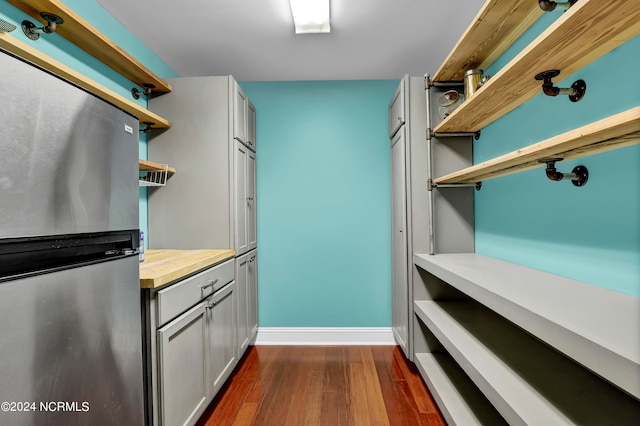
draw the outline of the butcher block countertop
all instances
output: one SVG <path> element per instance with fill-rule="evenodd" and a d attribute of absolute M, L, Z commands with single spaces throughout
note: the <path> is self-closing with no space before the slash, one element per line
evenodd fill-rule
<path fill-rule="evenodd" d="M 234 257 L 236 251 L 232 249 L 220 249 L 216 250 L 145 250 L 145 261 L 140 264 L 140 287 L 146 289 L 153 289 L 184 277 L 223 261 Z"/>

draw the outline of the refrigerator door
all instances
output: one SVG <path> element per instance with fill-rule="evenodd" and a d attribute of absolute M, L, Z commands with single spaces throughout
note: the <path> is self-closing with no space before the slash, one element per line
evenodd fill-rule
<path fill-rule="evenodd" d="M 141 327 L 141 306 L 138 273 L 139 265 L 137 255 L 116 260 L 0 283 L 0 376 L 2 380 L 0 399 L 4 404 L 0 413 L 0 425 L 142 425 L 144 421 Z"/>
<path fill-rule="evenodd" d="M 55 76 L 0 50 L 0 103 L 0 218 L 0 238 L 97 232 L 138 228 L 138 165 L 138 123 L 136 119 L 106 102 Z"/>

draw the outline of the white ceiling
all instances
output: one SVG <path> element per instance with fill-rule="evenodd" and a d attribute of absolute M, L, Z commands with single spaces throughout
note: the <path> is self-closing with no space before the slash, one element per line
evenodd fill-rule
<path fill-rule="evenodd" d="M 420 76 L 427 72 L 434 73 L 483 4 L 485 0 L 331 0 L 331 34 L 295 34 L 288 0 L 97 0 L 104 8 L 175 71 L 182 76 L 223 75 L 232 74 L 239 81 L 334 80 L 373 79 L 396 79 L 408 74 Z"/>

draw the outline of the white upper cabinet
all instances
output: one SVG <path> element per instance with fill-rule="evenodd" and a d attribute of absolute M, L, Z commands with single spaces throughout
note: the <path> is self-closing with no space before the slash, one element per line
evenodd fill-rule
<path fill-rule="evenodd" d="M 389 105 L 389 137 L 392 137 L 397 131 L 405 122 L 405 89 L 404 91 L 405 80 L 403 79 L 399 85 Z"/>
<path fill-rule="evenodd" d="M 235 89 L 234 102 L 234 114 L 233 118 L 234 122 L 233 130 L 234 134 L 233 135 L 235 139 L 240 141 L 247 146 L 248 142 L 248 129 L 247 125 L 248 121 L 248 98 L 237 83 L 234 82 Z"/>
<path fill-rule="evenodd" d="M 256 150 L 256 110 L 254 105 L 249 100 L 247 103 L 247 113 L 248 111 L 247 120 L 247 135 L 248 139 L 247 143 L 250 148 L 254 151 Z"/>

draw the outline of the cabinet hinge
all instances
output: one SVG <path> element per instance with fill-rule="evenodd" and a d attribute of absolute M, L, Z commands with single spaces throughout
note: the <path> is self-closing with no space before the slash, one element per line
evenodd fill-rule
<path fill-rule="evenodd" d="M 432 179 L 428 179 L 427 184 L 427 190 L 429 191 L 433 191 L 434 186 L 433 181 Z"/>

